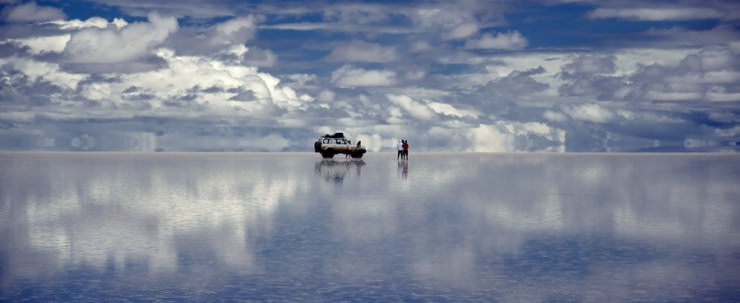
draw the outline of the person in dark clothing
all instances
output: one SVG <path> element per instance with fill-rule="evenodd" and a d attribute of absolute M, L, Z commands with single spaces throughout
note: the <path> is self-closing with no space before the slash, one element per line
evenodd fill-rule
<path fill-rule="evenodd" d="M 403 147 L 403 153 L 402 157 L 407 160 L 408 158 L 408 151 L 409 147 L 408 142 L 407 140 L 403 140 L 402 149 Z"/>

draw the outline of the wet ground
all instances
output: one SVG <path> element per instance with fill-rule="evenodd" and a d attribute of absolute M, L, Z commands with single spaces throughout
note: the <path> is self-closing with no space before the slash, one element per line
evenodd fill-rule
<path fill-rule="evenodd" d="M 129 154 L 121 153 L 0 153 L 0 301 L 334 301 L 633 302 L 737 302 L 740 290 L 740 156 L 715 154 L 413 154 L 408 161 L 398 161 L 393 153 L 369 153 L 360 161 L 337 157 L 327 161 L 312 153 L 186 153 Z"/>

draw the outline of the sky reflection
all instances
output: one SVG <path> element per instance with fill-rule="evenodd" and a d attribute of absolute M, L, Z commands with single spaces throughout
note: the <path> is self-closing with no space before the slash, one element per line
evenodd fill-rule
<path fill-rule="evenodd" d="M 40 300 L 140 298 L 174 300 L 298 300 L 569 301 L 695 301 L 700 298 L 728 301 L 740 294 L 740 219 L 738 209 L 740 158 L 730 155 L 415 154 L 409 161 L 397 161 L 392 153 L 371 153 L 363 160 L 322 160 L 314 154 L 52 154 L 0 154 L 3 300 L 35 299 Z"/>

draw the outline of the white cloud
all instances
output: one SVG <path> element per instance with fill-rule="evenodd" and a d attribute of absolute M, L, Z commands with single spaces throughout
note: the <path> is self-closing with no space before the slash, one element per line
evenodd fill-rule
<path fill-rule="evenodd" d="M 322 102 L 330 102 L 334 101 L 336 97 L 336 93 L 330 90 L 322 90 L 318 95 L 317 99 Z"/>
<path fill-rule="evenodd" d="M 564 151 L 565 137 L 565 131 L 551 127 L 543 123 L 537 122 L 528 122 L 498 121 L 492 124 L 481 124 L 467 131 L 471 146 L 470 150 L 476 152 L 512 152 L 521 150 L 523 144 L 526 150 L 541 151 Z M 539 148 L 534 146 L 528 146 L 536 139 L 549 141 L 548 145 Z"/>
<path fill-rule="evenodd" d="M 731 84 L 740 82 L 740 71 L 728 70 L 722 70 L 720 71 L 712 71 L 708 72 L 703 75 L 698 79 L 691 79 L 697 81 L 701 83 L 712 84 Z"/>
<path fill-rule="evenodd" d="M 304 31 L 327 30 L 331 28 L 331 24 L 327 23 L 309 22 L 301 22 L 299 23 L 287 23 L 272 25 L 261 25 L 260 28 L 269 29 L 283 30 Z"/>
<path fill-rule="evenodd" d="M 472 151 L 477 152 L 509 152 L 514 151 L 514 136 L 506 131 L 505 129 L 499 125 L 485 125 L 481 124 L 477 128 L 471 129 L 470 134 L 472 141 Z"/>
<path fill-rule="evenodd" d="M 662 101 L 694 101 L 702 99 L 702 93 L 697 91 L 693 92 L 670 91 L 656 90 L 650 90 L 645 94 L 645 98 L 649 100 Z"/>
<path fill-rule="evenodd" d="M 78 179 L 62 178 L 53 181 L 53 187 L 62 189 L 54 192 L 50 200 L 58 199 L 59 204 L 48 204 L 28 207 L 30 225 L 43 227 L 29 229 L 28 243 L 32 248 L 52 252 L 47 267 L 53 264 L 63 266 L 71 264 L 89 266 L 93 268 L 126 268 L 129 259 L 147 260 L 147 271 L 152 274 L 177 271 L 177 258 L 176 239 L 180 236 L 206 236 L 202 239 L 213 247 L 214 258 L 221 264 L 226 264 L 231 270 L 248 271 L 254 264 L 254 253 L 246 241 L 245 230 L 269 230 L 269 218 L 281 203 L 294 200 L 298 186 L 293 179 L 251 178 L 240 180 L 235 176 L 240 173 L 225 166 L 226 170 L 219 170 L 217 174 L 206 171 L 199 171 L 196 186 L 201 190 L 188 192 L 185 188 L 185 182 L 176 182 L 175 174 L 121 167 L 122 175 L 109 178 L 83 177 Z M 151 199 L 133 199 L 130 208 L 121 209 L 125 216 L 103 214 L 93 217 L 81 215 L 79 206 L 74 203 L 78 198 L 93 201 L 91 206 L 98 207 L 117 201 L 116 194 L 121 188 L 120 178 L 126 178 L 135 184 L 143 184 L 125 189 L 133 197 L 151 197 Z M 257 142 L 268 146 L 281 145 L 284 138 L 275 135 L 247 140 L 243 143 Z M 161 223 L 151 228 L 142 228 L 142 223 L 154 218 Z M 215 226 L 219 226 L 219 237 L 212 237 L 201 231 L 210 230 Z M 141 173 L 152 174 L 146 184 L 136 180 Z M 88 185 L 86 189 L 75 192 L 70 189 L 74 183 Z M 87 142 L 81 140 L 78 145 L 83 148 Z M 255 202 L 251 205 L 242 203 L 246 200 Z M 187 138 L 182 141 L 190 141 L 194 138 Z"/>
<path fill-rule="evenodd" d="M 72 34 L 71 38 L 67 44 L 64 52 L 69 62 L 82 63 L 119 63 L 138 59 L 148 54 L 163 42 L 169 35 L 177 30 L 178 26 L 175 18 L 167 17 L 162 17 L 156 14 L 149 14 L 149 23 L 136 23 L 128 25 L 119 30 L 110 28 L 102 29 L 87 28 Z"/>
<path fill-rule="evenodd" d="M 616 70 L 614 74 L 616 76 L 623 76 L 632 74 L 638 70 L 641 66 L 658 65 L 676 65 L 688 55 L 697 50 L 691 49 L 670 49 L 648 48 L 630 48 L 628 49 L 624 49 L 614 53 Z"/>
<path fill-rule="evenodd" d="M 525 135 L 526 134 L 534 134 L 542 136 L 548 136 L 553 133 L 553 129 L 547 125 L 543 123 L 537 122 L 526 122 L 528 123 L 523 123 L 519 125 L 521 131 L 519 134 Z M 554 139 L 553 137 L 548 139 Z"/>
<path fill-rule="evenodd" d="M 63 51 L 67 43 L 70 39 L 72 35 L 66 34 L 65 35 L 34 37 L 23 39 L 10 39 L 10 41 L 25 47 L 28 47 L 30 53 L 35 55 L 49 53 L 59 53 Z"/>
<path fill-rule="evenodd" d="M 214 33 L 209 42 L 213 45 L 223 45 L 227 46 L 244 44 L 250 39 L 254 37 L 256 29 L 256 19 L 251 15 L 248 16 L 235 18 L 219 24 L 215 26 Z"/>
<path fill-rule="evenodd" d="M 719 136 L 728 137 L 735 137 L 739 135 L 740 135 L 740 125 L 729 129 L 719 129 L 715 130 L 715 134 L 716 132 Z"/>
<path fill-rule="evenodd" d="M 456 39 L 464 39 L 469 37 L 477 33 L 479 29 L 478 24 L 474 22 L 468 22 L 456 26 L 443 35 L 443 39 L 451 40 Z"/>
<path fill-rule="evenodd" d="M 414 81 L 419 81 L 424 79 L 428 74 L 428 72 L 424 70 L 407 70 L 405 76 L 406 79 Z"/>
<path fill-rule="evenodd" d="M 493 36 L 489 33 L 485 33 L 480 39 L 473 39 L 466 41 L 465 46 L 466 49 L 490 49 L 513 50 L 517 50 L 525 48 L 528 43 L 527 39 L 522 36 L 518 31 L 512 31 L 514 32 L 499 33 Z"/>
<path fill-rule="evenodd" d="M 3 9 L 1 14 L 2 18 L 0 19 L 13 23 L 36 22 L 43 21 L 47 21 L 65 19 L 66 15 L 60 10 L 52 7 L 42 6 L 38 6 L 35 1 L 16 6 L 10 6 Z"/>
<path fill-rule="evenodd" d="M 605 123 L 609 122 L 614 118 L 614 114 L 609 110 L 595 103 L 589 103 L 585 104 L 564 106 L 562 110 L 569 116 L 574 119 L 598 123 Z"/>
<path fill-rule="evenodd" d="M 599 8 L 589 14 L 589 17 L 594 19 L 603 18 L 613 18 L 630 19 L 646 21 L 688 20 L 719 18 L 723 17 L 724 13 L 711 8 L 669 7 L 656 7 L 654 8 Z"/>
<path fill-rule="evenodd" d="M 395 84 L 397 82 L 396 78 L 396 74 L 394 71 L 386 70 L 367 70 L 349 65 L 345 65 L 332 72 L 331 82 L 341 87 L 360 87 L 383 86 L 387 86 Z"/>
<path fill-rule="evenodd" d="M 645 31 L 646 41 L 652 40 L 651 43 L 657 47 L 661 47 L 667 50 L 671 50 L 679 48 L 699 48 L 711 45 L 731 45 L 733 40 L 737 40 L 737 30 L 732 26 L 724 23 L 720 23 L 710 29 L 699 29 L 676 26 L 668 28 L 656 27 Z"/>
<path fill-rule="evenodd" d="M 550 121 L 559 122 L 563 122 L 567 120 L 567 117 L 562 113 L 549 110 L 548 110 L 543 113 L 543 118 L 544 118 Z"/>
<path fill-rule="evenodd" d="M 301 87 L 305 87 L 310 85 L 309 83 L 315 82 L 317 80 L 317 76 L 313 74 L 292 74 L 284 77 L 284 78 L 292 82 L 290 83 L 297 85 Z"/>
<path fill-rule="evenodd" d="M 67 20 L 59 20 L 47 22 L 50 24 L 54 24 L 63 30 L 78 30 L 88 28 L 92 28 L 105 29 L 112 25 L 114 27 L 119 30 L 124 27 L 128 25 L 128 22 L 119 18 L 115 18 L 110 24 L 106 19 L 99 17 L 92 17 L 84 21 L 79 19 Z"/>
<path fill-rule="evenodd" d="M 390 95 L 390 94 L 386 96 L 390 102 L 400 107 L 407 112 L 410 116 L 420 120 L 430 120 L 436 116 L 434 112 L 427 104 L 413 100 L 413 99 L 407 96 L 401 95 Z"/>
<path fill-rule="evenodd" d="M 563 68 L 566 72 L 581 74 L 587 74 L 591 75 L 596 74 L 611 74 L 615 71 L 614 56 L 609 55 L 607 56 L 585 55 L 580 55 L 572 58 L 570 63 L 566 64 Z"/>
<path fill-rule="evenodd" d="M 284 115 L 289 115 L 292 111 L 304 109 L 313 99 L 306 95 L 299 95 L 292 88 L 280 84 L 280 79 L 265 73 L 260 73 L 253 67 L 226 64 L 215 59 L 197 56 L 177 56 L 170 50 L 161 50 L 156 54 L 166 62 L 166 68 L 122 75 L 115 81 L 102 81 L 87 83 L 80 89 L 82 96 L 104 107 L 118 108 L 120 113 L 127 109 L 156 116 L 185 116 L 192 117 L 214 115 L 230 117 L 257 117 L 264 121 L 276 120 L 267 114 L 278 108 L 285 110 Z M 142 94 L 146 99 L 138 98 Z M 286 119 L 290 116 L 281 116 Z"/>
<path fill-rule="evenodd" d="M 270 67 L 275 66 L 278 62 L 278 58 L 276 54 L 272 51 L 259 48 L 255 47 L 250 47 L 244 54 L 245 63 L 252 66 L 263 67 Z M 243 47 L 243 45 L 237 45 L 233 47 Z"/>
<path fill-rule="evenodd" d="M 620 109 L 615 111 L 617 116 L 624 119 L 631 120 L 635 119 L 637 115 L 633 111 Z"/>
<path fill-rule="evenodd" d="M 396 47 L 386 47 L 378 44 L 370 43 L 363 41 L 353 41 L 349 43 L 337 47 L 327 56 L 327 60 L 338 62 L 378 62 L 380 63 L 397 61 L 400 57 L 395 48 Z"/>
<path fill-rule="evenodd" d="M 428 107 L 432 109 L 436 113 L 450 116 L 460 118 L 469 117 L 473 118 L 478 117 L 479 113 L 469 110 L 462 110 L 455 107 L 451 105 L 446 103 L 436 102 L 432 102 L 428 102 Z"/>
<path fill-rule="evenodd" d="M 444 27 L 453 28 L 458 25 L 465 24 L 474 19 L 472 17 L 470 12 L 466 10 L 441 7 L 424 7 L 414 10 L 410 17 L 419 25 L 426 28 L 433 28 Z"/>
<path fill-rule="evenodd" d="M 250 140 L 248 145 L 252 147 L 262 148 L 266 148 L 270 151 L 278 151 L 282 150 L 290 145 L 290 141 L 279 134 L 273 133 L 267 136 Z"/>
<path fill-rule="evenodd" d="M 79 74 L 62 72 L 58 64 L 50 63 L 23 58 L 9 57 L 11 58 L 0 58 L 0 65 L 10 65 L 15 69 L 23 72 L 25 76 L 27 76 L 30 83 L 49 83 L 54 85 L 63 89 L 75 90 L 80 82 L 87 77 L 84 75 Z"/>
<path fill-rule="evenodd" d="M 422 53 L 430 50 L 433 49 L 433 48 L 428 41 L 416 41 L 411 43 L 408 49 L 412 52 L 417 53 Z M 740 48 L 740 46 L 737 47 Z"/>
<path fill-rule="evenodd" d="M 714 102 L 735 102 L 740 101 L 740 92 L 734 92 L 736 93 L 729 92 L 728 93 L 724 87 L 712 87 L 707 94 L 707 100 Z"/>
<path fill-rule="evenodd" d="M 141 116 L 178 119 L 195 124 L 215 118 L 239 119 L 243 125 L 268 125 L 286 129 L 276 132 L 294 141 L 305 126 L 325 123 L 361 127 L 413 125 L 416 147 L 431 150 L 457 149 L 472 150 L 472 138 L 464 133 L 476 128 L 480 138 L 488 132 L 494 142 L 477 150 L 538 150 L 555 136 L 549 123 L 561 127 L 578 127 L 584 120 L 600 124 L 569 133 L 569 148 L 584 146 L 601 150 L 603 141 L 651 125 L 672 124 L 699 137 L 711 132 L 712 126 L 691 128 L 700 124 L 695 116 L 675 114 L 674 109 L 690 107 L 707 114 L 720 110 L 708 102 L 738 102 L 740 93 L 733 84 L 738 82 L 738 43 L 690 44 L 661 48 L 663 41 L 681 37 L 681 27 L 670 37 L 646 33 L 642 37 L 648 44 L 625 49 L 617 47 L 544 52 L 542 48 L 518 52 L 478 52 L 469 49 L 520 50 L 529 44 L 519 31 L 484 33 L 479 31 L 493 29 L 497 12 L 474 12 L 472 3 L 399 6 L 397 13 L 379 5 L 368 5 L 374 14 L 363 20 L 354 20 L 356 13 L 339 11 L 319 29 L 332 31 L 316 40 L 304 40 L 310 33 L 299 33 L 294 49 L 285 50 L 283 40 L 263 36 L 254 40 L 259 17 L 239 17 L 218 23 L 184 22 L 181 29 L 174 18 L 158 17 L 129 25 L 125 20 L 95 17 L 85 20 L 44 22 L 24 39 L 21 31 L 3 44 L 17 56 L 30 56 L 34 58 L 1 57 L 0 97 L 34 104 L 33 111 L 20 109 L 12 116 L 41 116 L 52 120 L 84 117 L 137 119 Z M 101 73 L 92 66 L 133 66 L 145 63 L 147 68 Z M 376 132 L 357 130 L 386 139 L 408 129 L 398 128 Z M 312 49 L 332 52 L 322 59 L 340 63 L 328 71 Z M 403 32 L 369 35 L 400 24 L 408 28 Z M 668 131 L 652 130 L 648 136 L 673 138 Z M 270 25 L 285 20 L 300 20 L 301 12 L 296 17 L 277 20 L 266 15 Z M 432 134 L 430 130 L 456 137 L 456 142 Z M 646 113 L 662 112 L 664 120 L 651 119 Z M 649 100 L 684 101 L 678 104 L 644 102 Z M 145 122 L 130 121 L 146 134 Z M 34 25 L 12 25 L 7 28 L 25 30 Z M 514 145 L 498 149 L 495 142 L 508 142 Z M 71 136 L 56 139 L 61 146 L 69 142 Z M 734 32 L 726 31 L 718 37 L 734 38 Z M 499 124 L 490 122 L 508 119 L 520 120 Z M 373 29 L 357 30 L 362 22 Z M 54 137 L 32 125 L 37 132 Z M 96 74 L 84 73 L 89 66 Z M 271 74 L 260 70 L 268 66 Z M 95 148 L 105 143 L 98 139 Z M 134 16 L 143 16 L 141 9 Z M 17 111 L 5 106 L 2 110 Z"/>
<path fill-rule="evenodd" d="M 710 71 L 721 71 L 736 67 L 734 63 L 738 62 L 738 55 L 727 48 L 723 47 L 707 47 L 694 54 L 687 55 L 681 62 L 682 66 L 685 67 L 691 71 L 701 71 L 705 72 Z"/>

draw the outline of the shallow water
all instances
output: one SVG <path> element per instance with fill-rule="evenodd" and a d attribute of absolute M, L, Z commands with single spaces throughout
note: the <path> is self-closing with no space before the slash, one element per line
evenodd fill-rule
<path fill-rule="evenodd" d="M 113 153 L 0 153 L 0 270 L 2 285 L 1 301 L 106 301 L 130 300 L 201 301 L 368 301 L 610 302 L 640 301 L 659 302 L 736 301 L 740 294 L 740 155 L 706 154 L 411 154 L 411 160 L 400 162 L 390 153 L 368 153 L 363 161 L 347 160 L 339 156 L 329 162 L 312 153 L 252 153 L 242 154 L 196 153 L 125 154 Z"/>

